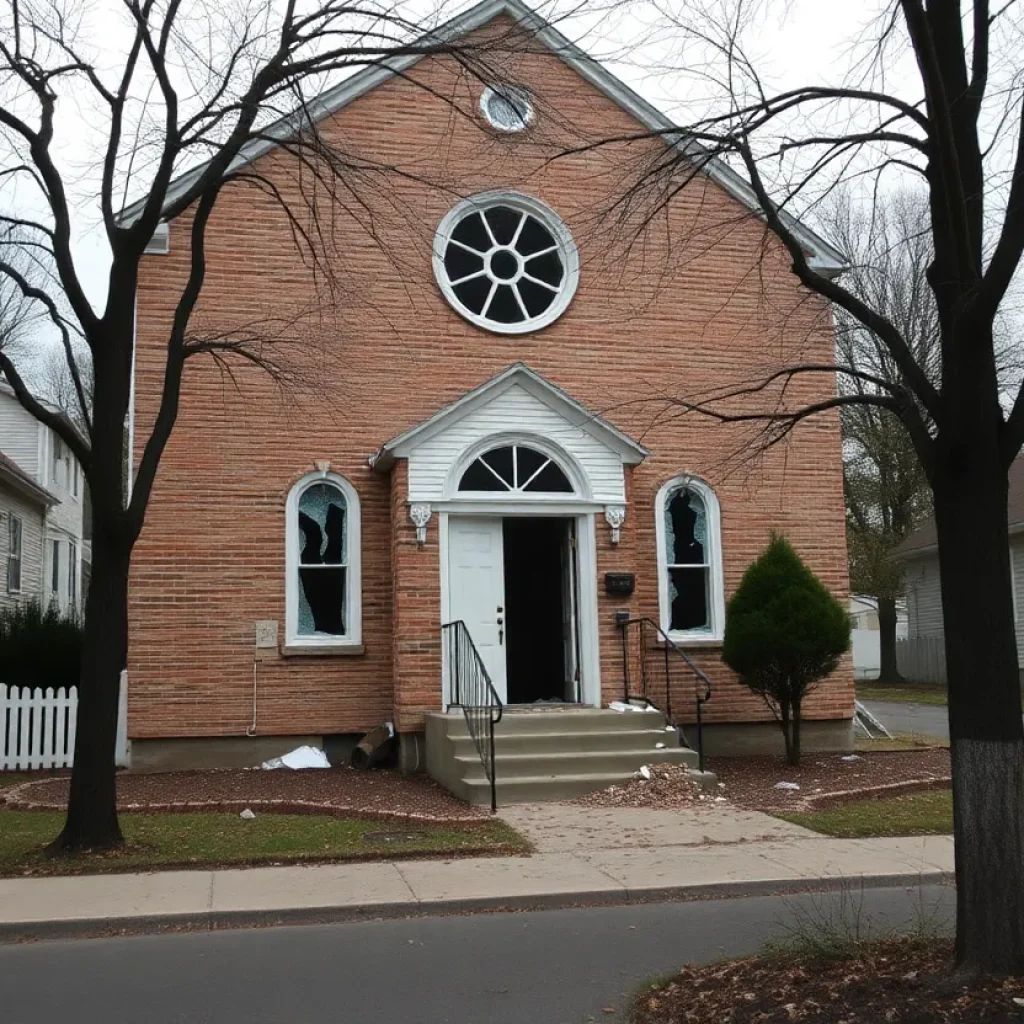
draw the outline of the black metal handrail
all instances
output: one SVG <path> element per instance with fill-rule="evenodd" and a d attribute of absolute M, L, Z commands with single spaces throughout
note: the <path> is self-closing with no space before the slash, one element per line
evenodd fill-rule
<path fill-rule="evenodd" d="M 451 700 L 448 707 L 461 706 L 470 735 L 478 751 L 490 788 L 492 814 L 496 809 L 496 765 L 494 741 L 494 727 L 502 720 L 503 706 L 464 621 L 457 620 L 442 625 L 444 669 L 447 674 Z"/>
<path fill-rule="evenodd" d="M 625 701 L 641 700 L 663 712 L 671 725 L 675 727 L 686 746 L 697 750 L 700 772 L 704 772 L 703 725 L 702 707 L 711 697 L 712 681 L 665 632 L 656 622 L 648 617 L 621 618 L 618 622 L 622 634 L 624 691 Z M 673 716 L 672 701 L 675 678 L 679 673 L 672 670 L 679 664 L 693 676 L 697 740 L 695 748 L 687 739 L 683 728 Z M 635 651 L 631 646 L 631 634 L 636 636 Z"/>

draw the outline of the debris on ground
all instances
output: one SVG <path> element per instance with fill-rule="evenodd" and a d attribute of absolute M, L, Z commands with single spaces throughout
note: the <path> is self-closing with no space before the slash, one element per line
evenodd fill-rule
<path fill-rule="evenodd" d="M 800 784 L 788 781 L 781 781 L 776 783 L 774 788 L 781 790 L 785 790 L 796 791 L 800 789 Z"/>
<path fill-rule="evenodd" d="M 239 817 L 244 820 L 248 821 L 256 819 L 256 815 L 250 808 L 246 808 L 241 811 Z"/>
<path fill-rule="evenodd" d="M 631 780 L 583 796 L 570 801 L 573 805 L 596 808 L 619 807 L 673 809 L 707 806 L 727 801 L 720 791 L 709 793 L 689 775 L 685 767 L 666 763 L 644 766 L 650 774 L 646 777 L 638 776 Z"/>
<path fill-rule="evenodd" d="M 639 995 L 631 1019 L 637 1024 L 787 1024 L 796 1021 L 818 1024 L 900 1024 L 1006 1024 L 1024 1020 L 1021 978 L 987 977 L 975 980 L 953 978 L 953 945 L 945 940 L 930 942 L 893 939 L 853 947 L 848 958 L 775 955 L 684 968 L 676 977 Z"/>

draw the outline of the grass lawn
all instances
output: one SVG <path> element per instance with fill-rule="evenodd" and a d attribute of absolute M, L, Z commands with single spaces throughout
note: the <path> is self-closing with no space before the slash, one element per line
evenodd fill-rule
<path fill-rule="evenodd" d="M 858 700 L 869 701 L 893 701 L 943 706 L 947 705 L 947 696 L 945 687 L 913 684 L 891 685 L 881 685 L 873 683 L 862 683 L 858 682 L 856 686 L 856 695 Z"/>
<path fill-rule="evenodd" d="M 853 801 L 822 810 L 778 813 L 776 816 L 826 835 L 843 838 L 952 834 L 952 796 L 950 790 L 933 790 L 894 798 Z"/>
<path fill-rule="evenodd" d="M 870 739 L 860 736 L 855 737 L 855 749 L 859 752 L 882 751 L 902 751 L 940 747 L 949 747 L 949 741 L 938 737 L 925 736 L 921 734 L 895 732 L 890 740 L 886 738 Z"/>
<path fill-rule="evenodd" d="M 251 822 L 229 813 L 161 814 L 122 814 L 120 821 L 128 844 L 118 852 L 51 859 L 41 851 L 58 833 L 64 819 L 60 812 L 0 811 L 0 876 L 31 874 L 70 874 L 145 870 L 161 868 L 386 859 L 396 857 L 510 854 L 529 852 L 529 842 L 501 820 L 485 820 L 479 826 L 463 827 L 348 819 L 334 816 L 258 814 Z"/>

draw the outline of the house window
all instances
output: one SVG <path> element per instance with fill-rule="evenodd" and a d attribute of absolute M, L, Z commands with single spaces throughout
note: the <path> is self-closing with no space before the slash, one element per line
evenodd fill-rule
<path fill-rule="evenodd" d="M 21 519 L 9 514 L 8 519 L 8 551 L 6 585 L 8 593 L 13 594 L 20 593 L 22 582 L 23 523 Z"/>
<path fill-rule="evenodd" d="M 462 475 L 457 489 L 461 492 L 469 491 L 531 493 L 573 493 L 574 489 L 566 474 L 551 458 L 532 448 L 521 445 L 510 445 L 493 449 L 474 460 Z"/>
<path fill-rule="evenodd" d="M 287 526 L 286 547 L 287 578 L 286 589 L 287 643 L 303 645 L 334 645 L 357 644 L 361 641 L 360 515 L 358 496 L 348 481 L 335 474 L 316 473 L 302 479 L 289 494 L 286 511 Z"/>
<path fill-rule="evenodd" d="M 59 597 L 60 563 L 60 540 L 53 540 L 51 548 L 52 553 L 51 558 L 51 593 L 54 598 Z"/>
<path fill-rule="evenodd" d="M 528 94 L 524 89 L 506 85 L 486 88 L 481 97 L 480 108 L 483 115 L 490 125 L 499 131 L 511 133 L 525 130 L 533 120 L 533 108 Z"/>
<path fill-rule="evenodd" d="M 567 228 L 552 210 L 532 198 L 512 193 L 486 193 L 458 203 L 441 222 L 434 243 L 434 271 L 444 296 L 458 313 L 474 324 L 498 333 L 524 333 L 542 328 L 557 319 L 567 307 L 575 291 L 579 272 L 578 253 Z"/>
<path fill-rule="evenodd" d="M 687 477 L 680 477 L 666 483 L 658 493 L 656 504 L 656 525 L 659 566 L 659 590 L 661 626 L 673 639 L 694 640 L 721 640 L 724 628 L 724 601 L 721 559 L 719 507 L 713 491 L 703 482 Z"/>
<path fill-rule="evenodd" d="M 73 542 L 69 542 L 68 592 L 69 604 L 74 608 L 77 598 L 77 545 Z"/>

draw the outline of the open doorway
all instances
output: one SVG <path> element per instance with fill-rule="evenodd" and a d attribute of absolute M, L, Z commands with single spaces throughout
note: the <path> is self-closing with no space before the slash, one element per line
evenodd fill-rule
<path fill-rule="evenodd" d="M 507 693 L 508 704 L 579 702 L 578 641 L 574 521 L 568 518 L 510 517 L 503 520 Z"/>

